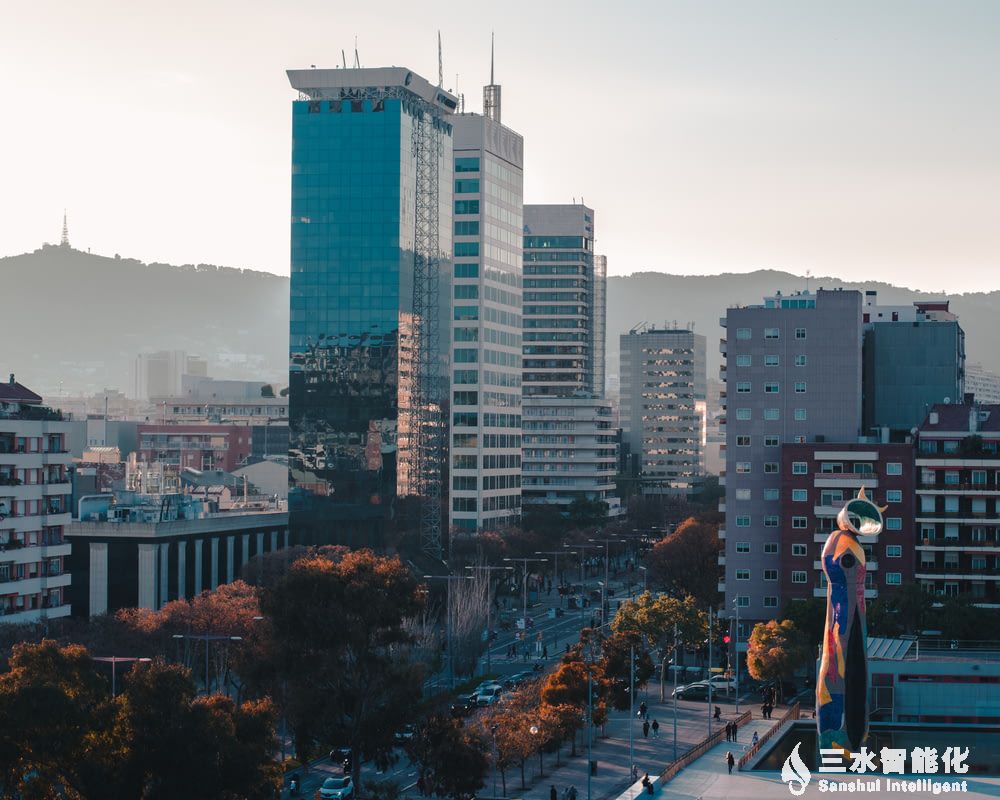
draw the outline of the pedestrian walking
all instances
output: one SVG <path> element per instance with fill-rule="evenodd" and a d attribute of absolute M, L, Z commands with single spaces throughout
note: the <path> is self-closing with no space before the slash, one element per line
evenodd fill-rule
<path fill-rule="evenodd" d="M 735 764 L 735 759 L 731 751 L 728 751 L 726 755 L 726 760 L 728 768 L 728 773 L 732 775 L 733 768 Z"/>
<path fill-rule="evenodd" d="M 642 728 L 644 738 L 648 738 L 650 728 L 650 724 L 648 720 L 644 722 Z"/>
<path fill-rule="evenodd" d="M 642 719 L 648 719 L 648 709 L 647 705 L 645 701 L 642 701 L 639 707 L 639 714 Z"/>
<path fill-rule="evenodd" d="M 767 704 L 768 703 L 764 702 L 761 707 L 761 711 L 762 719 L 766 719 L 767 717 Z"/>
<path fill-rule="evenodd" d="M 733 721 L 732 725 L 733 739 L 734 743 L 738 741 L 738 725 L 736 721 Z"/>
<path fill-rule="evenodd" d="M 654 719 L 651 726 L 653 733 L 653 738 L 658 738 L 659 730 L 660 726 L 657 720 Z"/>
<path fill-rule="evenodd" d="M 577 800 L 577 791 L 575 786 L 571 786 L 569 790 L 569 796 L 568 800 Z"/>
<path fill-rule="evenodd" d="M 756 745 L 757 744 L 759 739 L 758 733 L 759 732 L 755 731 L 754 732 L 752 740 L 752 745 Z"/>
<path fill-rule="evenodd" d="M 558 794 L 555 786 L 551 784 L 550 791 L 550 800 L 558 800 Z"/>
<path fill-rule="evenodd" d="M 548 656 L 548 651 L 547 644 L 545 644 L 544 646 L 543 644 L 542 654 L 542 658 L 547 660 Z"/>
<path fill-rule="evenodd" d="M 638 779 L 638 769 L 636 764 L 632 764 L 631 771 L 631 779 L 633 783 Z"/>
<path fill-rule="evenodd" d="M 721 708 L 717 706 L 715 706 L 714 715 L 714 719 L 718 721 L 719 720 L 721 720 Z"/>
<path fill-rule="evenodd" d="M 732 723 L 727 721 L 725 727 L 726 742 L 732 742 Z"/>

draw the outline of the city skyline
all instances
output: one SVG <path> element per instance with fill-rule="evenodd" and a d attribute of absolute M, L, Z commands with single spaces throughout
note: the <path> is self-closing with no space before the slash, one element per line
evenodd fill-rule
<path fill-rule="evenodd" d="M 505 121 L 525 134 L 525 202 L 538 203 L 584 201 L 602 214 L 602 251 L 614 276 L 648 270 L 690 275 L 772 268 L 898 283 L 931 291 L 989 290 L 996 237 L 989 214 L 997 199 L 996 106 L 982 101 L 997 90 L 990 32 L 998 28 L 1000 9 L 978 1 L 938 9 L 925 2 L 823 10 L 773 2 L 711 10 L 682 3 L 630 3 L 626 11 L 589 6 L 571 15 L 561 4 L 532 9 L 528 25 L 515 5 L 503 19 L 457 13 L 454 4 L 432 4 L 421 19 L 391 32 L 363 9 L 327 9 L 310 2 L 288 10 L 259 3 L 250 14 L 230 3 L 139 18 L 114 13 L 120 4 L 107 0 L 98 12 L 58 2 L 20 9 L 2 34 L 3 92 L 32 122 L 0 133 L 6 151 L 20 155 L 8 165 L 0 254 L 24 253 L 58 237 L 63 208 L 69 208 L 70 241 L 82 249 L 174 263 L 216 263 L 288 274 L 288 91 L 283 68 L 336 65 L 343 47 L 351 63 L 356 34 L 362 65 L 404 63 L 421 74 L 436 76 L 436 31 L 443 33 L 445 85 L 466 94 L 466 110 L 478 112 L 480 87 L 488 80 L 489 30 L 497 33 L 497 80 L 505 85 Z M 583 118 L 583 134 L 567 131 L 562 120 Z M 636 168 L 640 153 L 643 180 L 620 180 Z M 581 176 L 575 166 L 582 158 L 591 168 Z"/>

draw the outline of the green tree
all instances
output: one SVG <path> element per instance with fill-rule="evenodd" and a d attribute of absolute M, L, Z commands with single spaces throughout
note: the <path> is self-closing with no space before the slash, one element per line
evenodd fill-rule
<path fill-rule="evenodd" d="M 809 598 L 804 600 L 794 600 L 789 602 L 784 611 L 783 618 L 792 621 L 797 629 L 803 634 L 804 640 L 810 651 L 814 653 L 822 643 L 826 628 L 826 600 L 821 598 Z"/>
<path fill-rule="evenodd" d="M 406 752 L 417 768 L 427 792 L 436 796 L 458 800 L 473 797 L 482 786 L 489 764 L 486 745 L 481 736 L 466 728 L 459 721 L 443 716 L 433 716 L 422 724 L 417 734 L 407 743 Z"/>
<path fill-rule="evenodd" d="M 666 672 L 667 663 L 673 652 L 675 629 L 677 633 L 678 646 L 694 648 L 702 646 L 708 634 L 708 614 L 699 608 L 696 599 L 689 595 L 682 599 L 666 596 L 655 597 L 648 591 L 635 600 L 620 604 L 611 626 L 613 631 L 638 634 L 652 647 L 658 651 L 660 663 L 660 700 L 665 698 Z"/>
<path fill-rule="evenodd" d="M 654 672 L 654 665 L 643 639 L 639 634 L 617 631 L 602 641 L 601 667 L 606 683 L 606 690 L 609 702 L 616 710 L 624 710 L 630 708 L 630 672 L 629 663 L 633 654 L 635 658 L 634 677 L 634 687 L 636 692 L 647 683 Z"/>
<path fill-rule="evenodd" d="M 654 587 L 662 588 L 669 594 L 679 597 L 691 594 L 700 604 L 716 606 L 720 600 L 718 588 L 718 558 L 720 547 L 718 536 L 718 525 L 695 517 L 689 517 L 670 534 L 656 544 L 646 557 L 649 580 Z"/>
<path fill-rule="evenodd" d="M 349 553 L 336 563 L 322 558 L 306 558 L 295 563 L 284 578 L 271 589 L 263 592 L 261 606 L 270 623 L 271 639 L 267 651 L 288 698 L 288 717 L 294 728 L 297 753 L 301 759 L 307 758 L 316 739 L 352 748 L 353 754 L 353 779 L 359 785 L 361 761 L 373 759 L 382 767 L 392 758 L 394 731 L 415 717 L 414 697 L 420 697 L 423 667 L 408 656 L 413 637 L 404 622 L 419 613 L 423 603 L 416 580 L 398 558 L 379 557 L 366 549 Z"/>
<path fill-rule="evenodd" d="M 790 678 L 795 670 L 807 662 L 810 654 L 803 635 L 791 620 L 772 620 L 765 623 L 757 623 L 752 631 L 748 642 L 747 659 L 747 668 L 752 678 L 761 681 L 769 681 Z"/>

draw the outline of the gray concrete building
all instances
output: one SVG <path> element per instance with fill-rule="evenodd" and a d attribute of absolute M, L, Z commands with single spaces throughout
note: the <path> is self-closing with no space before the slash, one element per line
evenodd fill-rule
<path fill-rule="evenodd" d="M 643 494 L 691 494 L 700 484 L 705 472 L 706 420 L 706 337 L 686 329 L 638 328 L 620 336 L 620 415 L 623 445 L 629 449 L 631 475 L 639 478 Z"/>
<path fill-rule="evenodd" d="M 724 360 L 720 374 L 725 382 L 726 424 L 725 527 L 719 534 L 725 541 L 725 553 L 719 557 L 725 574 L 719 588 L 725 592 L 727 610 L 737 605 L 745 623 L 775 618 L 784 606 L 780 591 L 781 444 L 792 443 L 857 441 L 862 424 L 862 299 L 859 291 L 820 291 L 770 297 L 758 306 L 730 308 L 721 322 L 726 331 L 720 345 Z M 765 607 L 763 597 L 778 598 Z"/>

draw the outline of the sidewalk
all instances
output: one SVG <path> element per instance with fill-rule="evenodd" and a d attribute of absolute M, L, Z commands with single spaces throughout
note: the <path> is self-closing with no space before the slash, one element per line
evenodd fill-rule
<path fill-rule="evenodd" d="M 608 800 L 622 794 L 630 784 L 628 725 L 633 724 L 633 746 L 634 760 L 640 777 L 646 772 L 655 777 L 673 760 L 673 707 L 670 699 L 662 704 L 655 700 L 655 692 L 650 691 L 649 721 L 658 720 L 660 724 L 659 736 L 654 738 L 651 730 L 648 738 L 642 736 L 642 720 L 628 718 L 627 712 L 614 712 L 607 726 L 608 738 L 600 738 L 600 729 L 596 730 L 593 745 L 593 758 L 597 763 L 597 773 L 591 777 L 591 800 Z M 565 787 L 576 786 L 579 800 L 586 800 L 588 772 L 585 738 L 581 748 L 578 739 L 577 758 L 567 759 L 569 747 L 564 748 L 561 767 L 556 767 L 554 754 L 545 756 L 545 775 L 539 776 L 537 758 L 525 765 L 527 789 L 521 791 L 519 770 L 508 770 L 507 797 L 528 800 L 549 800 L 550 787 L 554 784 L 560 798 Z M 677 752 L 679 756 L 703 740 L 708 735 L 707 714 L 703 704 L 683 703 L 679 707 Z M 774 723 L 755 719 L 740 730 L 740 742 L 732 747 L 742 748 L 749 745 L 756 725 L 761 733 Z M 723 713 L 723 724 L 737 716 L 732 705 L 719 703 Z M 482 794 L 492 794 L 491 776 Z M 713 731 L 718 730 L 718 724 L 713 724 Z M 498 793 L 502 790 L 498 779 Z"/>

